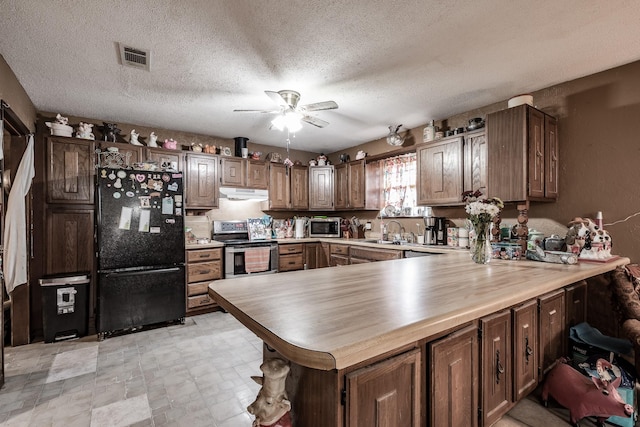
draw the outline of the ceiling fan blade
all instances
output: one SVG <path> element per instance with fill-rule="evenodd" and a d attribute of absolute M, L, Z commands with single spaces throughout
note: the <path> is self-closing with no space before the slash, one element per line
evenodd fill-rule
<path fill-rule="evenodd" d="M 299 108 L 305 111 L 315 111 L 324 110 L 337 109 L 338 107 L 337 103 L 333 101 L 323 101 L 325 102 L 320 102 L 316 103 L 308 104 L 301 106 Z"/>
<path fill-rule="evenodd" d="M 235 112 L 245 112 L 264 113 L 270 113 L 274 114 L 279 113 L 282 111 L 280 109 L 276 110 L 253 110 L 237 109 L 232 110 Z"/>
<path fill-rule="evenodd" d="M 271 91 L 265 91 L 265 94 L 271 98 L 276 104 L 282 107 L 289 107 L 289 105 L 279 92 Z"/>
<path fill-rule="evenodd" d="M 330 123 L 323 120 L 310 116 L 303 116 L 301 120 L 320 128 L 327 126 Z"/>

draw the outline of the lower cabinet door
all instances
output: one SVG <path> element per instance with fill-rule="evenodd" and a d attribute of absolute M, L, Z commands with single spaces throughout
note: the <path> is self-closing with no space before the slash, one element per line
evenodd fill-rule
<path fill-rule="evenodd" d="M 346 376 L 346 411 L 346 427 L 369 427 L 373 426 L 386 427 L 420 427 L 421 389 L 421 351 L 416 349 L 352 372 Z"/>
<path fill-rule="evenodd" d="M 513 376 L 511 359 L 512 355 L 511 350 L 512 343 L 511 334 L 511 314 L 510 310 L 506 310 L 486 317 L 480 320 L 482 347 L 481 363 L 482 405 L 482 425 L 490 426 L 506 413 L 511 405 L 512 399 L 512 387 Z"/>
<path fill-rule="evenodd" d="M 476 325 L 471 325 L 429 344 L 429 358 L 430 362 L 429 371 L 429 417 L 427 425 L 432 426 L 465 427 L 478 427 L 478 331 Z"/>
<path fill-rule="evenodd" d="M 565 348 L 565 333 L 566 329 L 565 314 L 565 301 L 564 288 L 544 295 L 539 298 L 539 363 L 541 368 L 540 372 L 543 376 L 552 368 L 555 361 L 560 357 L 564 355 Z"/>
<path fill-rule="evenodd" d="M 538 331 L 537 301 L 534 299 L 517 307 L 512 309 L 514 326 L 513 348 L 514 354 L 514 401 L 518 401 L 526 396 L 537 387 L 538 379 L 538 347 L 537 343 Z"/>

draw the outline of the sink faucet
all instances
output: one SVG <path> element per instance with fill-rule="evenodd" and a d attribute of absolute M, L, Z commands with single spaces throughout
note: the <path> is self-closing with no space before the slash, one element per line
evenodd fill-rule
<path fill-rule="evenodd" d="M 405 229 L 399 221 L 395 220 L 391 220 L 387 222 L 387 224 L 388 234 L 391 235 L 389 228 L 389 224 L 394 223 L 400 228 L 400 233 L 401 239 L 405 232 Z"/>

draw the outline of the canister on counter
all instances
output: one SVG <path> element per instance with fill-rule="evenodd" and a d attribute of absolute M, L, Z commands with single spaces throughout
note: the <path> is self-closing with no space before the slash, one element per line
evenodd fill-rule
<path fill-rule="evenodd" d="M 448 227 L 447 230 L 447 245 L 452 246 L 458 246 L 459 230 L 457 227 Z"/>

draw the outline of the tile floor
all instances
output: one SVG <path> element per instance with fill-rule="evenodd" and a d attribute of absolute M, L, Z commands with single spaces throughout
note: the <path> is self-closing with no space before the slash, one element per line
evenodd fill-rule
<path fill-rule="evenodd" d="M 40 343 L 5 349 L 5 385 L 0 391 L 0 426 L 122 427 L 127 426 L 250 427 L 253 419 L 245 409 L 254 399 L 259 387 L 250 379 L 250 375 L 261 375 L 262 342 L 227 313 L 216 312 L 187 318 L 184 325 L 173 325 L 109 338 L 99 343 L 95 336 L 49 344 Z M 561 408 L 544 409 L 533 395 L 521 402 L 497 423 L 494 427 L 553 426 L 569 426 L 567 411 Z M 588 421 L 580 424 L 589 427 L 595 424 Z"/>

